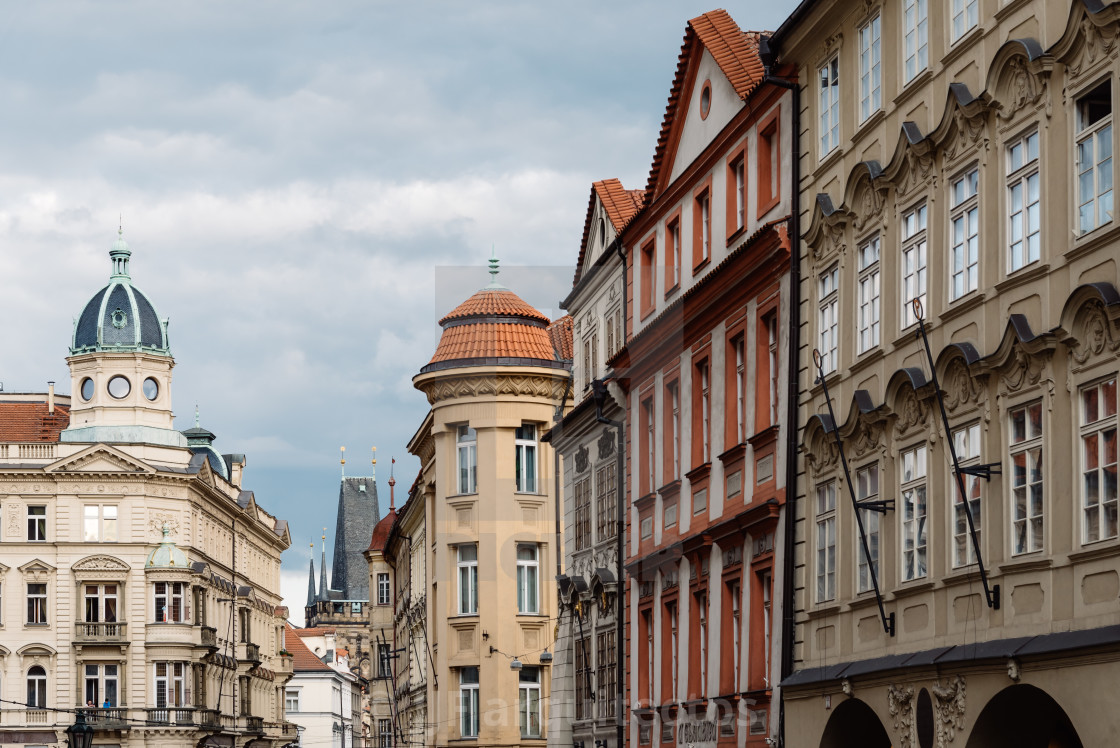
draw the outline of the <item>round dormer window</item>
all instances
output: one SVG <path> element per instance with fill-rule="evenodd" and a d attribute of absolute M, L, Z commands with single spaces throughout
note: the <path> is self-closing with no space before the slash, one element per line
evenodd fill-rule
<path fill-rule="evenodd" d="M 159 394 L 159 383 L 153 378 L 149 377 L 144 380 L 142 387 L 143 393 L 147 400 L 152 401 L 156 400 Z"/>
<path fill-rule="evenodd" d="M 94 394 L 95 386 L 93 379 L 88 377 L 82 380 L 80 387 L 80 393 L 83 400 L 87 402 L 91 400 Z"/>
<path fill-rule="evenodd" d="M 702 119 L 706 119 L 710 111 L 711 101 L 711 85 L 709 81 L 705 81 L 703 85 L 700 97 L 700 114 Z"/>
<path fill-rule="evenodd" d="M 127 325 L 128 319 L 127 314 L 122 309 L 118 308 L 112 313 L 111 318 L 112 324 L 115 328 L 122 329 Z"/>
<path fill-rule="evenodd" d="M 107 389 L 110 395 L 116 399 L 122 399 L 128 396 L 131 390 L 131 386 L 129 381 L 126 377 L 118 375 L 110 378 Z"/>

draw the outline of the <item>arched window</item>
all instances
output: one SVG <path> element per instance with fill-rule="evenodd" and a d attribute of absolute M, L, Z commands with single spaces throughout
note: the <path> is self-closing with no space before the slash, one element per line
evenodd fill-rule
<path fill-rule="evenodd" d="M 46 673 L 43 667 L 35 665 L 28 670 L 27 679 L 27 704 L 28 708 L 45 708 L 47 690 Z"/>

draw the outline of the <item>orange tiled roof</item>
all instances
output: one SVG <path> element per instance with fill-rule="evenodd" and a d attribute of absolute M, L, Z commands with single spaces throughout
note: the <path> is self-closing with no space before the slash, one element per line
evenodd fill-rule
<path fill-rule="evenodd" d="M 437 348 L 424 371 L 435 365 L 447 362 L 486 359 L 523 359 L 552 362 L 557 360 L 549 330 L 550 319 L 507 289 L 489 287 L 478 291 L 440 321 L 443 331 Z"/>
<path fill-rule="evenodd" d="M 625 190 L 617 177 L 593 183 L 587 211 L 582 239 L 573 282 L 573 286 L 578 284 L 580 280 L 592 229 L 592 220 L 596 199 L 602 202 L 606 214 L 617 232 L 621 232 L 639 212 L 645 203 L 645 190 Z"/>
<path fill-rule="evenodd" d="M 378 522 L 373 531 L 370 544 L 367 550 L 372 551 L 383 552 L 397 517 L 396 509 L 391 508 L 389 512 Z"/>
<path fill-rule="evenodd" d="M 56 404 L 54 415 L 48 414 L 48 405 L 44 402 L 34 402 L 16 401 L 14 402 L 0 402 L 0 442 L 59 442 L 60 434 L 69 424 L 69 406 Z"/>
<path fill-rule="evenodd" d="M 301 635 L 311 635 L 304 632 L 316 631 L 316 629 L 297 629 L 290 624 L 286 624 L 286 633 L 295 633 L 297 636 L 285 636 L 285 647 L 293 656 L 293 671 L 328 671 L 332 669 L 318 658 L 302 640 Z"/>
<path fill-rule="evenodd" d="M 293 630 L 296 635 L 300 637 L 305 637 L 324 636 L 328 634 L 334 634 L 336 630 L 334 627 L 318 627 L 296 628 L 293 627 Z"/>
<path fill-rule="evenodd" d="M 651 196 L 656 187 L 670 143 L 670 137 L 684 91 L 688 68 L 697 44 L 708 50 L 740 98 L 744 100 L 756 88 L 763 78 L 764 70 L 759 53 L 760 32 L 743 32 L 725 10 L 717 9 L 690 20 L 686 29 L 677 67 L 647 184 L 646 193 Z"/>
<path fill-rule="evenodd" d="M 555 355 L 559 360 L 574 360 L 573 321 L 571 315 L 565 315 L 552 323 L 548 328 L 549 335 L 552 343 Z"/>
<path fill-rule="evenodd" d="M 527 317 L 548 324 L 549 318 L 524 301 L 512 291 L 504 288 L 485 288 L 477 292 L 440 320 L 441 327 L 446 322 L 453 320 L 478 316 L 496 316 Z"/>

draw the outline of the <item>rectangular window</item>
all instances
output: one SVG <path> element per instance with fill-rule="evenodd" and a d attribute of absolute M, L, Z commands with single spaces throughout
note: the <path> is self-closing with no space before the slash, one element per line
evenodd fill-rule
<path fill-rule="evenodd" d="M 667 291 L 680 285 L 682 261 L 681 231 L 679 215 L 667 224 L 666 233 L 666 257 L 671 263 L 670 271 L 666 273 Z"/>
<path fill-rule="evenodd" d="M 459 670 L 460 680 L 460 737 L 478 737 L 480 712 L 479 705 L 479 667 L 464 667 Z"/>
<path fill-rule="evenodd" d="M 457 549 L 457 565 L 459 577 L 459 613 L 465 615 L 478 614 L 478 569 L 477 546 L 473 544 L 459 545 Z"/>
<path fill-rule="evenodd" d="M 825 374 L 835 371 L 838 365 L 838 325 L 839 307 L 838 290 L 839 270 L 838 265 L 833 265 L 818 277 L 819 314 L 818 321 L 818 349 L 822 359 L 822 367 Z"/>
<path fill-rule="evenodd" d="M 391 652 L 390 645 L 386 643 L 377 643 L 377 677 L 381 679 L 387 679 L 391 677 L 392 670 L 391 665 Z"/>
<path fill-rule="evenodd" d="M 1040 184 L 1038 131 L 1023 136 L 1006 147 L 1008 181 L 1009 241 L 1008 270 L 1012 273 L 1040 259 Z"/>
<path fill-rule="evenodd" d="M 1089 543 L 1117 537 L 1117 510 L 1118 506 L 1117 483 L 1117 381 L 1114 377 L 1081 390 L 1081 428 L 1083 528 L 1083 543 Z"/>
<path fill-rule="evenodd" d="M 953 42 L 959 40 L 965 33 L 978 25 L 978 0 L 952 0 L 951 30 L 952 34 L 951 38 Z"/>
<path fill-rule="evenodd" d="M 460 494 L 471 494 L 477 492 L 477 438 L 476 431 L 467 425 L 460 425 L 457 429 L 458 489 Z"/>
<path fill-rule="evenodd" d="M 575 640 L 574 652 L 576 704 L 575 720 L 589 719 L 593 716 L 590 680 L 591 675 L 590 654 L 590 639 L 586 637 Z"/>
<path fill-rule="evenodd" d="M 769 424 L 772 426 L 778 424 L 779 394 L 779 371 L 778 348 L 778 320 L 777 311 L 766 316 L 764 320 L 768 341 L 769 386 L 770 420 Z"/>
<path fill-rule="evenodd" d="M 950 215 L 951 271 L 950 300 L 956 300 L 977 289 L 979 252 L 978 241 L 979 221 L 978 212 L 978 167 L 971 167 L 968 171 L 951 182 L 950 195 Z"/>
<path fill-rule="evenodd" d="M 182 662 L 159 662 L 154 664 L 155 670 L 155 707 L 161 709 L 171 707 L 180 707 L 189 706 L 187 701 L 186 672 L 188 666 Z M 249 689 L 247 684 L 242 684 L 242 700 L 247 697 Z M 241 714 L 249 714 L 244 709 Z"/>
<path fill-rule="evenodd" d="M 154 609 L 156 622 L 167 622 L 180 623 L 185 621 L 185 608 L 184 603 L 185 583 L 179 582 L 155 582 L 154 587 Z M 242 626 L 243 633 L 246 628 Z"/>
<path fill-rule="evenodd" d="M 378 720 L 378 748 L 392 748 L 393 743 L 392 726 L 391 719 L 385 719 L 383 718 Z"/>
<path fill-rule="evenodd" d="M 1012 504 L 1013 508 L 1013 543 L 1015 555 L 1041 550 L 1043 546 L 1044 514 L 1042 416 L 1042 405 L 1040 401 L 1026 406 L 1012 409 L 1009 414 L 1011 436 L 1010 443 Z"/>
<path fill-rule="evenodd" d="M 701 430 L 700 441 L 701 450 L 700 455 L 702 464 L 708 463 L 710 459 L 710 419 L 711 415 L 710 404 L 710 373 L 708 363 L 705 359 L 696 369 L 699 389 L 700 421 Z"/>
<path fill-rule="evenodd" d="M 902 310 L 903 330 L 918 322 L 912 303 L 914 299 L 918 299 L 924 308 L 926 304 L 927 280 L 927 250 L 926 239 L 927 217 L 927 206 L 923 204 L 904 215 L 902 223 L 902 285 L 903 289 Z"/>
<path fill-rule="evenodd" d="M 1079 212 L 1079 229 L 1081 234 L 1087 233 L 1112 220 L 1113 201 L 1112 146 L 1111 124 L 1112 106 L 1111 81 L 1107 80 L 1078 99 L 1076 106 L 1076 136 L 1077 188 Z"/>
<path fill-rule="evenodd" d="M 698 268 L 711 259 L 711 197 L 709 188 L 704 188 L 695 196 L 693 214 L 694 230 L 693 267 Z"/>
<path fill-rule="evenodd" d="M 574 524 L 574 538 L 575 550 L 583 550 L 591 546 L 591 480 L 589 476 L 575 482 L 574 491 L 575 501 Z"/>
<path fill-rule="evenodd" d="M 537 545 L 527 544 L 517 545 L 517 570 L 518 612 L 522 614 L 539 614 L 539 549 Z"/>
<path fill-rule="evenodd" d="M 816 556 L 816 574 L 817 590 L 816 599 L 819 604 L 836 598 L 836 483 L 830 482 L 818 486 L 816 490 L 816 527 L 817 531 Z"/>
<path fill-rule="evenodd" d="M 537 430 L 535 425 L 523 423 L 515 432 L 515 447 L 516 451 L 515 468 L 516 491 L 526 493 L 535 493 L 537 489 Z"/>
<path fill-rule="evenodd" d="M 44 583 L 27 583 L 27 624 L 44 624 L 48 623 L 47 612 L 47 585 Z"/>
<path fill-rule="evenodd" d="M 642 414 L 645 440 L 644 449 L 645 464 L 642 473 L 644 484 L 642 488 L 642 495 L 648 495 L 656 489 L 655 466 L 655 427 L 654 402 L 652 396 L 642 402 Z"/>
<path fill-rule="evenodd" d="M 858 249 L 858 320 L 857 353 L 861 354 L 879 345 L 880 339 L 880 240 L 876 235 Z"/>
<path fill-rule="evenodd" d="M 596 470 L 597 522 L 597 534 L 600 539 L 614 538 L 617 533 L 617 468 L 615 462 L 607 462 Z"/>
<path fill-rule="evenodd" d="M 859 30 L 860 101 L 860 122 L 866 121 L 870 116 L 881 108 L 881 17 L 877 15 Z"/>
<path fill-rule="evenodd" d="M 981 523 L 980 503 L 982 479 L 978 476 L 962 474 L 967 504 L 961 495 L 956 476 L 950 475 L 953 485 L 952 490 L 956 498 L 954 502 L 953 530 L 954 536 L 953 564 L 954 569 L 976 563 L 975 552 L 969 533 L 967 512 L 971 512 L 978 541 L 980 537 Z M 979 423 L 974 423 L 953 432 L 954 446 L 959 462 L 962 466 L 978 464 L 980 456 L 981 430 Z"/>
<path fill-rule="evenodd" d="M 905 31 L 904 43 L 905 51 L 904 74 L 904 82 L 909 82 L 928 66 L 928 17 L 927 0 L 904 0 L 904 11 Z"/>
<path fill-rule="evenodd" d="M 118 622 L 118 586 L 114 584 L 90 584 L 84 586 L 84 610 L 86 623 L 96 623 L 100 622 L 113 623 Z"/>
<path fill-rule="evenodd" d="M 27 506 L 27 537 L 28 541 L 39 542 L 44 542 L 47 540 L 46 533 L 46 506 Z"/>
<path fill-rule="evenodd" d="M 746 193 L 745 170 L 745 157 L 741 156 L 731 164 L 731 178 L 729 185 L 734 202 L 729 223 L 737 229 L 742 229 L 746 224 Z"/>
<path fill-rule="evenodd" d="M 119 680 L 118 676 L 119 666 L 115 664 L 86 664 L 84 668 L 85 676 L 85 701 L 87 705 L 91 704 L 95 707 L 106 707 L 119 704 L 118 691 Z"/>
<path fill-rule="evenodd" d="M 83 538 L 85 542 L 117 542 L 117 505 L 84 505 L 83 510 Z"/>
<path fill-rule="evenodd" d="M 862 593 L 873 589 L 872 574 L 877 578 L 879 569 L 879 534 L 880 516 L 878 512 L 861 508 L 860 510 L 867 541 L 867 553 L 861 543 L 857 555 L 857 592 Z M 877 463 L 857 470 L 856 477 L 857 500 L 861 502 L 879 500 L 879 471 Z"/>
<path fill-rule="evenodd" d="M 704 698 L 707 694 L 708 664 L 708 615 L 707 594 L 701 593 L 694 596 L 697 612 L 698 635 L 699 683 L 699 696 Z"/>
<path fill-rule="evenodd" d="M 252 716 L 252 702 L 251 681 L 250 676 L 246 675 L 238 677 L 238 693 L 240 704 L 240 714 L 243 716 Z"/>
<path fill-rule="evenodd" d="M 737 580 L 728 584 L 728 591 L 731 613 L 731 633 L 732 651 L 730 655 L 732 659 L 732 692 L 740 692 L 742 655 L 742 614 L 741 585 Z"/>
<path fill-rule="evenodd" d="M 746 377 L 745 344 L 744 335 L 739 335 L 731 341 L 731 356 L 734 362 L 734 373 L 730 383 L 735 389 L 726 396 L 726 402 L 734 402 L 735 406 L 733 417 L 735 425 L 734 439 L 736 444 L 744 443 L 747 437 L 745 420 L 746 416 Z"/>
<path fill-rule="evenodd" d="M 678 615 L 676 603 L 672 602 L 667 606 L 670 650 L 670 692 L 667 701 L 676 701 L 679 693 L 678 685 L 679 663 L 679 642 Z"/>
<path fill-rule="evenodd" d="M 665 437 L 669 453 L 665 461 L 666 477 L 666 482 L 670 482 L 680 479 L 681 475 L 680 466 L 680 404 L 679 381 L 675 380 L 666 385 L 665 398 L 668 411 L 667 426 Z"/>
<path fill-rule="evenodd" d="M 840 99 L 838 66 L 838 57 L 835 57 L 819 69 L 819 117 L 820 147 L 819 158 L 822 159 L 839 145 L 839 116 Z"/>
<path fill-rule="evenodd" d="M 778 115 L 774 114 L 759 127 L 757 161 L 757 197 L 759 218 L 778 202 L 780 187 L 780 136 Z M 746 218 L 744 210 L 743 221 L 744 226 Z"/>
<path fill-rule="evenodd" d="M 388 605 L 391 601 L 389 573 L 377 573 L 377 605 Z"/>
<path fill-rule="evenodd" d="M 927 489 L 926 485 L 927 465 L 927 453 L 925 445 L 902 452 L 901 496 L 902 514 L 902 580 L 907 581 L 923 578 L 927 575 Z"/>
<path fill-rule="evenodd" d="M 617 654 L 615 630 L 607 630 L 597 634 L 597 669 L 596 674 L 598 713 L 599 718 L 610 718 L 615 716 L 616 692 L 616 672 Z"/>
<path fill-rule="evenodd" d="M 285 692 L 285 713 L 294 713 L 300 711 L 300 693 L 299 689 L 287 689 Z"/>
<path fill-rule="evenodd" d="M 699 514 L 707 510 L 707 489 L 703 488 L 695 491 L 693 494 L 692 509 L 693 515 Z"/>
<path fill-rule="evenodd" d="M 654 240 L 650 239 L 640 250 L 640 272 L 641 312 L 643 317 L 652 312 L 656 304 L 655 293 L 654 289 L 656 272 L 655 267 L 656 245 Z"/>
<path fill-rule="evenodd" d="M 541 685 L 540 668 L 524 666 L 519 673 L 519 719 L 522 738 L 541 738 Z"/>

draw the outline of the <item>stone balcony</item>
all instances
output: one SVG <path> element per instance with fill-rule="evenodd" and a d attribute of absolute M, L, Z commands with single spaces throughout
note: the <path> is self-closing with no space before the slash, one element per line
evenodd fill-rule
<path fill-rule="evenodd" d="M 255 667 L 261 664 L 261 660 L 260 645 L 253 643 L 239 643 L 237 646 L 237 659 L 239 664 L 247 664 L 251 667 Z"/>
<path fill-rule="evenodd" d="M 151 726 L 165 726 L 188 727 L 196 727 L 196 709 L 184 707 L 169 707 L 164 708 L 145 709 L 147 723 Z"/>
<path fill-rule="evenodd" d="M 57 444 L 53 443 L 0 443 L 0 462 L 21 463 L 32 461 L 54 461 L 57 457 Z"/>
<path fill-rule="evenodd" d="M 197 630 L 202 627 L 195 627 L 188 623 L 147 623 L 145 627 L 145 639 L 147 644 L 171 645 L 180 644 L 190 646 L 201 646 L 201 632 Z"/>
<path fill-rule="evenodd" d="M 127 634 L 127 622 L 102 622 L 88 623 L 80 622 L 75 624 L 74 642 L 82 644 L 99 644 L 104 643 L 113 644 L 128 643 Z"/>
<path fill-rule="evenodd" d="M 285 655 L 281 654 L 277 661 L 277 668 L 275 672 L 279 676 L 290 675 L 294 674 L 294 659 L 292 655 Z"/>

